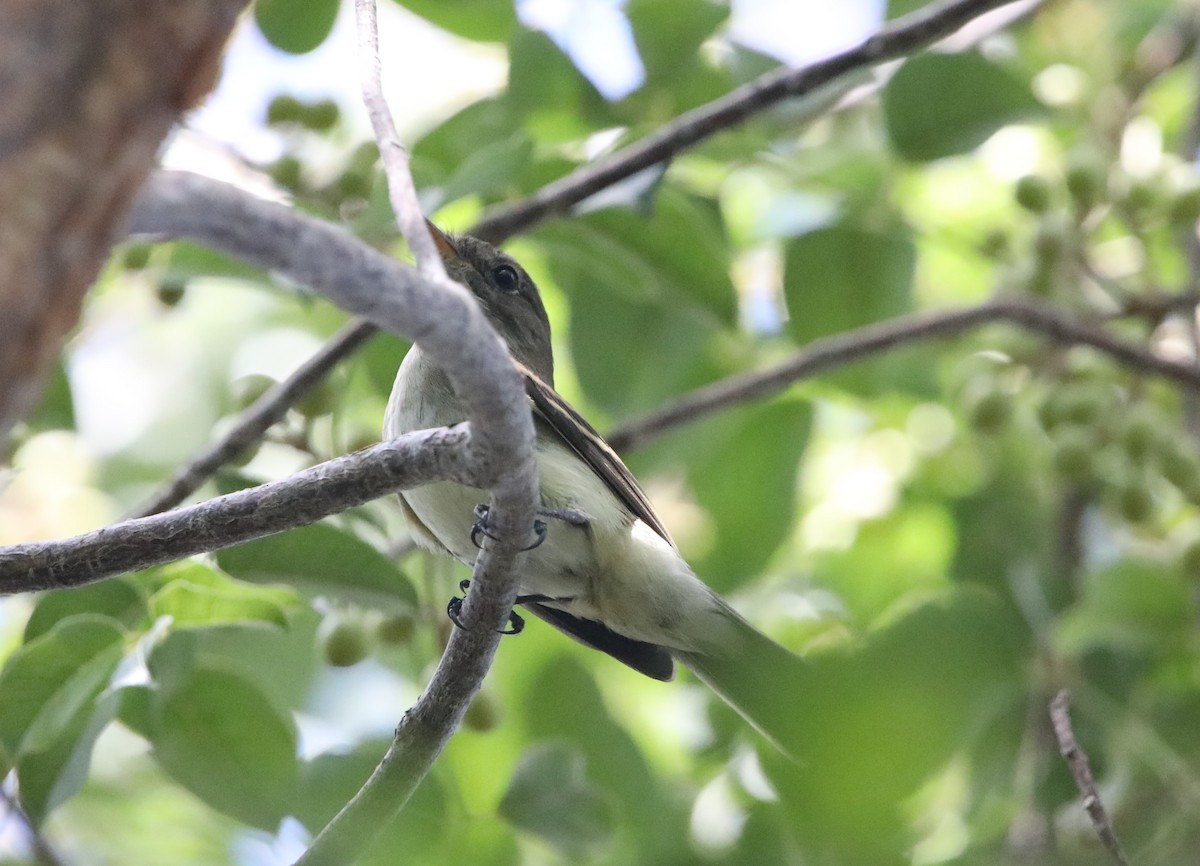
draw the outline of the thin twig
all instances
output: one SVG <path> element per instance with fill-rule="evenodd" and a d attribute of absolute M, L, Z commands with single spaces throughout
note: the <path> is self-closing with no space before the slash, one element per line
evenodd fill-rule
<path fill-rule="evenodd" d="M 732 405 L 737 405 L 777 392 L 795 382 L 836 367 L 862 360 L 896 347 L 920 341 L 947 339 L 989 323 L 1007 322 L 1042 335 L 1060 343 L 1090 345 L 1137 371 L 1159 375 L 1192 390 L 1200 390 L 1200 367 L 1163 358 L 1136 345 L 1121 340 L 1102 328 L 1077 321 L 1046 305 L 1029 300 L 1005 299 L 955 311 L 912 314 L 814 341 L 790 359 L 769 369 L 732 376 L 698 389 L 662 409 L 619 427 L 608 435 L 609 443 L 619 450 L 638 447 L 666 431 Z"/>
<path fill-rule="evenodd" d="M 1058 692 L 1050 703 L 1050 716 L 1060 751 L 1070 770 L 1082 798 L 1082 802 L 1103 845 L 1118 866 L 1129 866 L 1129 862 L 1122 849 L 1095 783 L 1088 757 L 1076 740 L 1070 717 L 1070 695 L 1065 689 Z"/>
<path fill-rule="evenodd" d="M 688 112 L 638 142 L 547 185 L 526 200 L 485 217 L 470 233 L 494 242 L 550 216 L 564 214 L 577 203 L 627 177 L 662 162 L 722 130 L 730 128 L 784 100 L 808 94 L 848 74 L 909 54 L 949 35 L 986 12 L 1007 5 L 1015 0 L 961 0 L 931 4 L 892 22 L 857 46 L 798 69 L 781 68 L 766 74 L 701 107 Z"/>
<path fill-rule="evenodd" d="M 375 0 L 355 0 L 363 99 L 370 118 L 388 183 L 389 199 L 400 230 L 413 252 L 419 271 L 436 280 L 448 280 L 442 261 L 432 237 L 427 229 L 411 176 L 409 155 L 399 139 L 391 112 L 383 93 L 382 74 L 378 41 L 377 13 Z"/>
<path fill-rule="evenodd" d="M 318 353 L 309 358 L 286 379 L 276 383 L 242 413 L 225 435 L 211 444 L 180 469 L 170 481 L 130 515 L 136 517 L 160 513 L 176 506 L 197 490 L 222 467 L 262 438 L 271 427 L 285 416 L 289 408 L 320 383 L 340 360 L 352 354 L 377 332 L 377 328 L 363 320 L 355 320 L 346 325 L 325 344 Z"/>

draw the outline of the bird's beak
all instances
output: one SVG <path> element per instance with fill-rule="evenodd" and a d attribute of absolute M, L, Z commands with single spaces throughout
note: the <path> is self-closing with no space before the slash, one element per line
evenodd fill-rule
<path fill-rule="evenodd" d="M 460 252 L 451 238 L 430 221 L 426 219 L 426 225 L 433 239 L 439 253 L 445 264 L 461 258 Z"/>

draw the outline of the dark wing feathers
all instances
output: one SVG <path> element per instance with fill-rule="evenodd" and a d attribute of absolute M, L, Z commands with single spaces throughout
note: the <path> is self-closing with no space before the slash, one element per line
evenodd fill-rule
<path fill-rule="evenodd" d="M 534 406 L 536 414 L 549 426 L 558 437 L 592 468 L 630 512 L 649 526 L 666 541 L 674 546 L 674 542 L 633 475 L 620 458 L 593 427 L 562 397 L 528 368 L 517 363 L 525 381 L 526 391 Z"/>

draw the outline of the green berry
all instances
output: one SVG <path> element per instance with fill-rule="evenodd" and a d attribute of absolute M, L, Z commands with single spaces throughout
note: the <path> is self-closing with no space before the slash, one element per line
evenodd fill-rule
<path fill-rule="evenodd" d="M 1065 174 L 1065 183 L 1069 194 L 1079 209 L 1086 211 L 1096 206 L 1104 194 L 1107 184 L 1107 167 L 1096 156 L 1085 154 L 1074 154 L 1069 159 Z"/>
<path fill-rule="evenodd" d="M 247 408 L 256 402 L 272 387 L 276 384 L 276 380 L 264 374 L 249 374 L 234 381 L 231 387 L 231 391 L 235 405 L 240 410 Z"/>
<path fill-rule="evenodd" d="M 358 146 L 354 151 L 350 158 L 348 165 L 354 169 L 363 170 L 372 169 L 378 163 L 380 156 L 378 145 L 373 141 L 368 141 Z"/>
<path fill-rule="evenodd" d="M 287 94 L 282 94 L 273 98 L 267 107 L 267 124 L 272 125 L 279 125 L 297 122 L 305 115 L 305 105 L 295 97 Z"/>
<path fill-rule="evenodd" d="M 157 298 L 165 307 L 172 308 L 178 305 L 182 300 L 185 294 L 188 282 L 186 278 L 178 275 L 166 274 L 159 282 L 156 290 Z"/>
<path fill-rule="evenodd" d="M 411 612 L 401 612 L 388 615 L 379 620 L 376 626 L 376 636 L 380 642 L 397 646 L 406 645 L 411 641 L 416 629 L 416 622 Z"/>
<path fill-rule="evenodd" d="M 306 418 L 313 419 L 332 413 L 338 402 L 337 386 L 328 378 L 327 378 L 316 384 L 295 406 L 296 410 Z"/>
<path fill-rule="evenodd" d="M 1044 177 L 1037 175 L 1026 175 L 1018 180 L 1014 190 L 1014 194 L 1018 204 L 1025 209 L 1033 213 L 1043 213 L 1049 209 L 1052 197 L 1050 184 Z"/>
<path fill-rule="evenodd" d="M 464 727 L 479 732 L 486 732 L 493 729 L 500 723 L 500 708 L 495 700 L 487 692 L 479 692 L 469 705 L 463 720 Z"/>
<path fill-rule="evenodd" d="M 1066 426 L 1055 430 L 1053 437 L 1053 460 L 1055 468 L 1064 478 L 1077 484 L 1084 484 L 1092 480 L 1096 447 L 1095 439 L 1090 429 L 1072 426 Z"/>
<path fill-rule="evenodd" d="M 121 259 L 121 266 L 127 270 L 140 270 L 146 267 L 149 262 L 152 248 L 150 244 L 136 243 L 130 243 L 123 248 Z"/>
<path fill-rule="evenodd" d="M 300 121 L 306 128 L 320 132 L 327 131 L 336 125 L 340 116 L 340 109 L 337 103 L 330 99 L 323 99 L 304 107 Z"/>
<path fill-rule="evenodd" d="M 347 667 L 355 665 L 367 657 L 372 647 L 371 635 L 360 617 L 332 614 L 324 619 L 318 632 L 318 639 L 327 663 L 336 667 Z"/>
<path fill-rule="evenodd" d="M 1110 408 L 1113 402 L 1105 387 L 1097 384 L 1071 383 L 1063 386 L 1049 399 L 1055 403 L 1054 415 L 1061 422 L 1083 425 L 1092 425 L 1101 419 Z"/>
<path fill-rule="evenodd" d="M 1008 234 L 1000 229 L 993 228 L 988 231 L 980 242 L 980 253 L 987 258 L 994 259 L 1002 258 L 1010 251 L 1010 242 Z"/>
<path fill-rule="evenodd" d="M 1072 227 L 1061 215 L 1053 214 L 1047 214 L 1038 224 L 1034 237 L 1034 250 L 1039 262 L 1045 266 L 1054 264 L 1062 259 L 1069 246 L 1072 235 Z"/>
<path fill-rule="evenodd" d="M 1142 523 L 1150 519 L 1154 512 L 1154 502 L 1149 486 L 1143 479 L 1129 480 L 1118 491 L 1117 503 L 1118 509 L 1123 518 L 1131 523 Z"/>
<path fill-rule="evenodd" d="M 1155 206 L 1158 201 L 1160 192 L 1157 186 L 1152 180 L 1144 178 L 1131 178 L 1126 176 L 1115 181 L 1116 188 L 1115 193 L 1116 199 L 1127 212 L 1136 213 L 1145 211 Z"/>
<path fill-rule="evenodd" d="M 985 434 L 995 434 L 1006 428 L 1010 422 L 1013 414 L 1013 401 L 1011 396 L 998 388 L 992 387 L 978 394 L 970 403 L 967 410 L 968 420 L 973 429 Z"/>
<path fill-rule="evenodd" d="M 1160 439 L 1158 454 L 1160 470 L 1164 478 L 1190 499 L 1190 492 L 1200 490 L 1200 461 L 1192 450 L 1175 441 Z"/>
<path fill-rule="evenodd" d="M 268 168 L 268 173 L 275 182 L 287 189 L 295 191 L 301 187 L 303 171 L 301 163 L 295 156 L 285 155 Z"/>
<path fill-rule="evenodd" d="M 343 198 L 350 199 L 365 199 L 370 195 L 373 179 L 369 174 L 354 170 L 348 170 L 341 175 L 338 180 L 338 191 Z"/>
<path fill-rule="evenodd" d="M 1120 434 L 1121 444 L 1127 455 L 1134 461 L 1141 462 L 1156 451 L 1160 433 L 1160 420 L 1157 415 L 1143 408 L 1139 411 L 1134 411 L 1124 420 Z"/>

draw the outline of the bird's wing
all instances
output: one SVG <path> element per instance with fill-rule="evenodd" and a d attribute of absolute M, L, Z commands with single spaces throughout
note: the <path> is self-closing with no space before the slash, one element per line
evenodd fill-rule
<path fill-rule="evenodd" d="M 628 510 L 674 547 L 674 542 L 633 475 L 616 453 L 590 424 L 563 398 L 551 387 L 525 366 L 517 363 L 524 378 L 527 393 L 533 404 L 537 416 L 600 477 Z"/>

